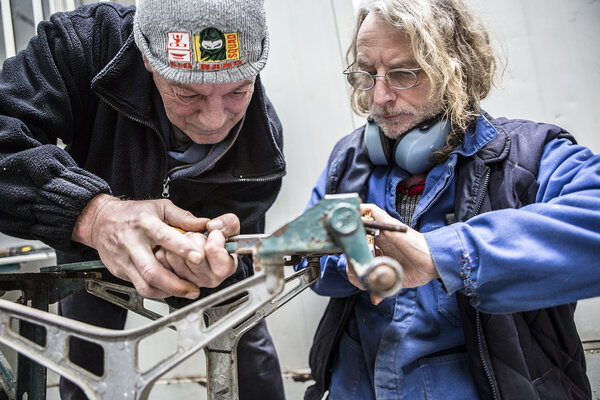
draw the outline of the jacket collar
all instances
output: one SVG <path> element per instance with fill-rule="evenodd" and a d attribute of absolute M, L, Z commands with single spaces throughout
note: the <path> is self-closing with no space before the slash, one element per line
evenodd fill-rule
<path fill-rule="evenodd" d="M 154 84 L 151 73 L 146 70 L 141 54 L 135 45 L 133 32 L 116 55 L 92 80 L 91 87 L 99 96 L 118 111 L 137 121 L 147 125 L 159 132 L 159 123 L 153 109 L 152 95 L 153 97 Z"/>
<path fill-rule="evenodd" d="M 509 140 L 508 136 L 502 127 L 488 114 L 483 109 L 476 121 L 468 128 L 464 138 L 463 144 L 457 149 L 457 153 L 469 157 L 477 153 L 486 163 L 500 161 L 507 155 L 509 148 Z"/>

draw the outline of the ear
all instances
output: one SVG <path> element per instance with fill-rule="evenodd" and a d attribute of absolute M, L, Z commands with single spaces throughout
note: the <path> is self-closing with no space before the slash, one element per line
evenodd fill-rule
<path fill-rule="evenodd" d="M 143 60 L 145 68 L 146 68 L 148 72 L 152 73 L 153 71 L 152 67 L 149 62 L 147 58 L 143 55 L 142 56 Z"/>

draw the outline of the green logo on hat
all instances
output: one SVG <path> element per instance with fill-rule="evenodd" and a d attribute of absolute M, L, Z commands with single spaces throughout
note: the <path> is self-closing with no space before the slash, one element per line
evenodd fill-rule
<path fill-rule="evenodd" d="M 226 59 L 225 35 L 219 30 L 213 27 L 209 27 L 200 32 L 200 55 L 198 58 L 202 61 L 222 61 Z"/>

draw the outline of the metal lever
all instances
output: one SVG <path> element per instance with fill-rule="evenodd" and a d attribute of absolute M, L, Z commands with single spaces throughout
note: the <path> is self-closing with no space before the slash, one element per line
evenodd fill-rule
<path fill-rule="evenodd" d="M 406 226 L 385 224 L 362 220 L 359 210 L 361 200 L 357 194 L 340 194 L 338 195 L 328 195 L 297 218 L 286 224 L 270 235 L 240 235 L 229 238 L 226 247 L 229 252 L 240 254 L 251 254 L 256 257 L 268 257 L 279 258 L 287 256 L 314 256 L 344 253 L 354 269 L 362 285 L 375 295 L 385 297 L 395 294 L 402 288 L 403 271 L 398 262 L 390 257 L 374 257 L 366 241 L 365 222 L 372 229 L 381 229 L 399 231 L 406 231 Z"/>
<path fill-rule="evenodd" d="M 373 294 L 382 297 L 394 295 L 402 288 L 403 271 L 399 263 L 390 257 L 382 256 L 374 257 L 366 241 L 366 234 L 364 226 L 365 221 L 361 221 L 361 216 L 357 207 L 350 203 L 341 202 L 332 208 L 327 217 L 327 228 L 333 238 L 342 249 L 362 285 Z"/>

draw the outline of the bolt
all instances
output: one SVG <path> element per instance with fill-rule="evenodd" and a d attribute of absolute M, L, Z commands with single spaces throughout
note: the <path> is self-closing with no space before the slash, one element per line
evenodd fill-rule
<path fill-rule="evenodd" d="M 53 361 L 58 362 L 62 361 L 64 357 L 62 352 L 56 351 L 53 355 Z"/>
<path fill-rule="evenodd" d="M 217 384 L 224 386 L 226 384 L 227 380 L 227 378 L 223 375 L 219 375 L 216 379 Z"/>
<path fill-rule="evenodd" d="M 140 377 L 136 380 L 135 385 L 135 387 L 139 389 L 143 387 L 144 383 L 142 378 Z"/>
<path fill-rule="evenodd" d="M 337 233 L 344 235 L 349 235 L 355 232 L 358 228 L 358 222 L 359 220 L 358 211 L 348 206 L 344 205 L 338 207 L 331 211 L 328 221 L 330 227 L 334 229 Z"/>

